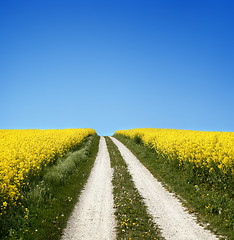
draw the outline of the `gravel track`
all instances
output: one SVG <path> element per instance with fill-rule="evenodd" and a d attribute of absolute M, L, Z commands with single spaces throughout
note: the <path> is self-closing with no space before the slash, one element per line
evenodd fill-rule
<path fill-rule="evenodd" d="M 194 215 L 188 213 L 182 205 L 175 196 L 167 191 L 152 175 L 140 162 L 124 145 L 115 138 L 111 137 L 113 141 L 117 146 L 122 156 L 128 165 L 129 171 L 138 190 L 143 197 L 146 205 L 150 213 L 153 217 L 156 224 L 160 227 L 162 232 L 162 236 L 166 239 L 175 240 L 213 240 L 218 239 L 212 234 L 207 230 L 206 230 L 197 223 Z"/>
<path fill-rule="evenodd" d="M 112 177 L 112 170 L 110 166 L 110 160 L 109 155 L 104 137 L 101 137 L 99 145 L 99 151 L 92 170 L 87 183 L 80 197 L 79 201 L 75 207 L 73 212 L 69 220 L 66 228 L 63 235 L 62 239 L 65 240 L 71 239 L 78 240 L 111 240 L 116 238 L 115 233 L 115 220 L 113 206 L 113 202 L 112 185 L 111 181 Z"/>

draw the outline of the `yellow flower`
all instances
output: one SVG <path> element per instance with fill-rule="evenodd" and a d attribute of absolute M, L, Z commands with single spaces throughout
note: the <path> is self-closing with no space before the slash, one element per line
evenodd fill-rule
<path fill-rule="evenodd" d="M 207 168 L 211 175 L 214 170 L 213 166 L 214 164 L 226 175 L 229 171 L 234 176 L 233 162 L 234 156 L 234 132 L 213 132 L 197 131 L 185 130 L 165 129 L 144 128 L 116 131 L 115 134 L 120 134 L 134 139 L 135 138 L 140 139 L 147 146 L 154 150 L 163 157 L 171 161 L 179 160 L 179 166 L 182 167 L 186 164 L 194 163 L 194 167 L 199 169 L 203 168 Z"/>
<path fill-rule="evenodd" d="M 0 130 L 0 180 L 1 184 L 0 191 L 0 195 L 3 196 L 3 201 L 1 208 L 5 208 L 9 205 L 16 205 L 16 201 L 19 205 L 22 198 L 20 192 L 24 185 L 30 185 L 27 181 L 30 172 L 35 176 L 39 175 L 43 168 L 54 162 L 56 156 L 64 156 L 67 152 L 76 147 L 88 136 L 97 133 L 92 129 L 65 129 L 61 130 Z"/>

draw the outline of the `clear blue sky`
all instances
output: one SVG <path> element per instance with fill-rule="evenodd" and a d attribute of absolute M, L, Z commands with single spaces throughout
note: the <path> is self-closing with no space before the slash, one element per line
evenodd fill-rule
<path fill-rule="evenodd" d="M 185 129 L 215 131 L 234 131 L 234 0 L 114 0 L 110 1 L 70 0 L 0 0 L 0 129 L 16 129 L 93 128 L 101 135 L 111 135 L 117 130 L 144 127 Z"/>

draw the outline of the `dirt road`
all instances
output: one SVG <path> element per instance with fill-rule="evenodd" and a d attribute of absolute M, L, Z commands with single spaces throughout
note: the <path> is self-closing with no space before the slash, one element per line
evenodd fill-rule
<path fill-rule="evenodd" d="M 105 139 L 101 136 L 99 147 L 99 151 L 93 168 L 91 174 L 71 217 L 64 232 L 63 240 L 73 239 L 80 240 L 111 240 L 116 239 L 115 228 L 116 225 L 114 217 L 113 203 L 112 186 L 111 182 L 112 176 L 112 170 L 110 166 L 110 159 L 106 144 Z M 212 240 L 219 239 L 199 225 L 193 215 L 189 214 L 175 196 L 167 191 L 151 174 L 127 148 L 115 138 L 111 137 L 114 143 L 116 144 L 128 166 L 129 171 L 132 176 L 136 187 L 144 199 L 146 205 L 156 224 L 160 227 L 164 238 L 170 240 Z"/>

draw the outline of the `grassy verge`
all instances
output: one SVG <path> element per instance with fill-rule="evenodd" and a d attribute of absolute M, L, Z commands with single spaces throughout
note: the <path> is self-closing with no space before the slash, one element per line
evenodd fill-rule
<path fill-rule="evenodd" d="M 229 191 L 220 191 L 217 189 L 210 187 L 210 185 L 205 183 L 201 184 L 179 169 L 172 165 L 171 165 L 149 148 L 143 145 L 143 143 L 137 139 L 133 139 L 120 135 L 115 135 L 115 137 L 127 146 L 132 152 L 149 170 L 157 179 L 163 183 L 168 190 L 176 193 L 182 197 L 181 200 L 191 212 L 196 212 L 199 221 L 207 223 L 206 226 L 208 228 L 218 235 L 222 235 L 224 239 L 234 239 L 233 227 L 234 219 L 233 207 L 234 205 L 233 192 Z"/>
<path fill-rule="evenodd" d="M 23 207 L 9 209 L 6 217 L 1 223 L 2 227 L 1 228 L 0 239 L 20 239 L 25 240 L 30 239 L 39 240 L 54 239 L 52 240 L 60 239 L 63 230 L 83 187 L 86 182 L 91 170 L 98 151 L 99 136 L 94 135 L 88 137 L 79 147 L 76 151 L 70 152 L 62 158 L 57 160 L 55 164 L 46 168 L 45 169 L 40 179 L 30 182 L 28 190 L 23 192 L 24 198 Z"/>
<path fill-rule="evenodd" d="M 115 212 L 117 223 L 117 239 L 164 239 L 160 235 L 159 231 L 153 222 L 152 217 L 147 212 L 146 206 L 144 205 L 143 200 L 137 189 L 135 188 L 134 183 L 130 174 L 128 171 L 127 166 L 115 144 L 109 139 L 111 138 L 106 137 L 106 140 L 111 162 L 111 167 L 114 169 L 112 182 L 113 186 L 114 202 L 116 211 Z"/>

